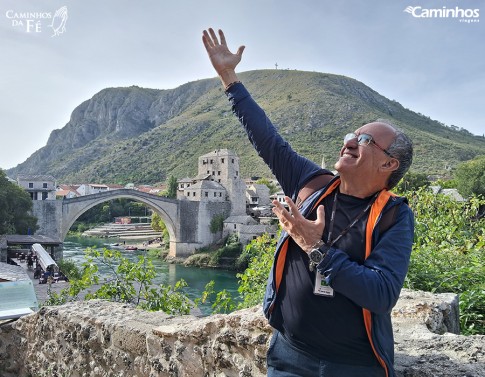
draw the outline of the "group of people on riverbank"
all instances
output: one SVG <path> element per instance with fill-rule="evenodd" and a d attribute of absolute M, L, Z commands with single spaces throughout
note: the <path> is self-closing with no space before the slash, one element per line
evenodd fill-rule
<path fill-rule="evenodd" d="M 68 279 L 55 265 L 47 266 L 46 270 L 43 269 L 36 254 L 31 251 L 27 253 L 20 252 L 16 253 L 16 260 L 11 260 L 10 262 L 15 265 L 20 265 L 16 262 L 22 263 L 26 263 L 27 270 L 33 271 L 33 278 L 39 280 L 39 284 L 54 283 L 61 281 L 68 281 Z"/>

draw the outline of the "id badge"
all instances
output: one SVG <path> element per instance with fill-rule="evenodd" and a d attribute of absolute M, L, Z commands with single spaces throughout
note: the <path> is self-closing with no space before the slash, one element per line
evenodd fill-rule
<path fill-rule="evenodd" d="M 314 294 L 326 297 L 334 297 L 334 292 L 333 288 L 330 287 L 325 280 L 325 277 L 317 271 L 316 271 L 315 275 Z"/>

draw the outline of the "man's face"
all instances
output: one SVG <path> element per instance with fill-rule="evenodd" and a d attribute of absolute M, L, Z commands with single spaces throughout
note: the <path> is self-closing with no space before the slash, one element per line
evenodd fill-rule
<path fill-rule="evenodd" d="M 382 150 L 371 142 L 367 145 L 359 145 L 356 137 L 346 142 L 343 146 L 340 152 L 340 157 L 335 165 L 335 169 L 341 174 L 350 174 L 354 177 L 360 177 L 363 179 L 372 179 L 378 172 L 380 166 L 390 159 Z M 365 125 L 358 129 L 354 132 L 356 136 L 363 134 L 369 134 L 378 145 L 384 149 L 388 149 L 395 138 L 395 130 L 390 126 L 383 123 L 374 122 Z"/>

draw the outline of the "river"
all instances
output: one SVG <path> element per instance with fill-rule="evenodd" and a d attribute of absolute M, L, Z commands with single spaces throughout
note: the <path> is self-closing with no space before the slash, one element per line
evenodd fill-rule
<path fill-rule="evenodd" d="M 207 283 L 214 281 L 215 293 L 224 289 L 229 291 L 233 298 L 238 298 L 238 281 L 234 272 L 220 269 L 188 267 L 177 264 L 170 264 L 163 261 L 160 258 L 154 257 L 151 260 L 156 270 L 156 276 L 153 281 L 156 284 L 169 284 L 173 286 L 178 280 L 182 279 L 186 281 L 188 285 L 184 291 L 191 300 L 201 297 Z M 100 250 L 104 247 L 109 248 L 109 239 L 86 237 L 75 237 L 69 236 L 65 238 L 63 252 L 64 258 L 72 260 L 79 266 L 85 261 L 84 254 L 84 250 L 88 247 L 96 248 Z M 123 256 L 136 262 L 137 256 L 145 254 L 141 251 L 132 251 L 128 252 L 122 251 Z M 211 313 L 211 306 L 206 304 L 200 307 L 203 314 L 207 315 Z M 100 277 L 107 276 L 107 270 L 103 266 L 99 266 Z"/>

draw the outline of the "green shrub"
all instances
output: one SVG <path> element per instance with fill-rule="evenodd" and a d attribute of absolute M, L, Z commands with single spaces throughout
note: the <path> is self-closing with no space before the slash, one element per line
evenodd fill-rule
<path fill-rule="evenodd" d="M 210 229 L 211 233 L 213 233 L 214 234 L 223 230 L 223 225 L 224 219 L 227 217 L 223 214 L 219 214 L 221 215 L 214 215 L 212 219 L 211 218 Z"/>
<path fill-rule="evenodd" d="M 244 253 L 246 258 L 250 261 L 248 266 L 244 273 L 236 275 L 239 279 L 239 291 L 242 301 L 238 308 L 245 308 L 260 304 L 263 300 L 266 284 L 271 266 L 276 245 L 276 239 L 271 239 L 268 234 L 264 234 L 257 238 L 247 245 Z"/>
<path fill-rule="evenodd" d="M 151 261 L 143 256 L 139 256 L 138 261 L 133 262 L 123 257 L 119 251 L 104 249 L 100 251 L 88 247 L 85 251 L 86 260 L 83 264 L 81 277 L 70 279 L 68 287 L 57 293 L 48 290 L 49 298 L 43 305 L 58 305 L 70 301 L 78 300 L 81 292 L 86 293 L 85 299 L 104 299 L 117 302 L 130 303 L 147 310 L 162 310 L 169 314 L 189 314 L 190 310 L 194 305 L 183 291 L 187 284 L 182 279 L 173 286 L 161 284 L 155 288 L 151 282 L 155 276 L 155 269 Z M 100 285 L 100 277 L 98 273 L 98 264 L 103 265 L 112 273 Z M 99 284 L 93 292 L 90 291 Z"/>
<path fill-rule="evenodd" d="M 74 279 L 80 279 L 82 275 L 80 268 L 76 265 L 74 261 L 69 259 L 62 259 L 57 262 L 59 269 L 69 280 Z"/>
<path fill-rule="evenodd" d="M 228 244 L 222 247 L 211 253 L 210 261 L 210 265 L 215 266 L 220 266 L 222 258 L 237 259 L 241 252 L 241 243 L 234 243 L 232 244 Z"/>
<path fill-rule="evenodd" d="M 410 195 L 410 204 L 415 214 L 415 241 L 405 286 L 412 289 L 418 289 L 437 293 L 446 292 L 452 292 L 460 295 L 460 316 L 461 330 L 463 334 L 485 333 L 485 249 L 485 219 L 479 217 L 479 207 L 485 205 L 485 200 L 475 197 L 466 202 L 457 202 L 449 197 L 420 190 Z"/>

